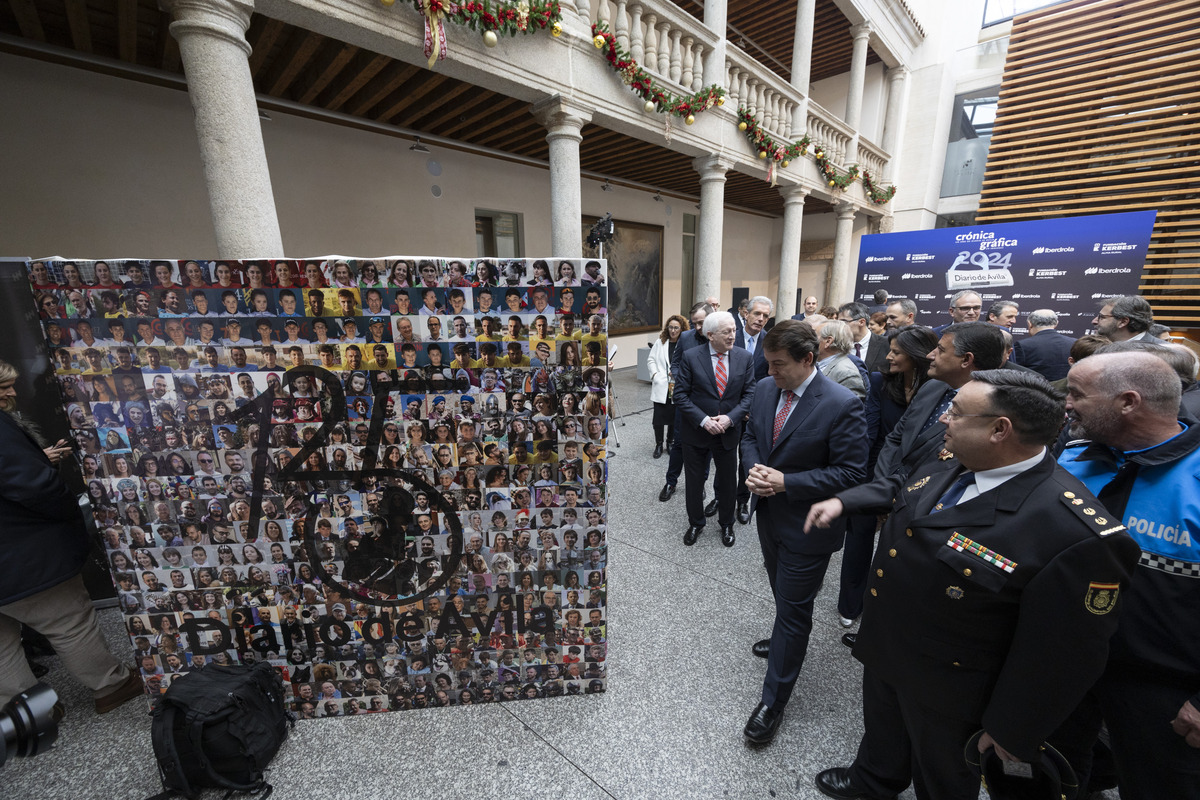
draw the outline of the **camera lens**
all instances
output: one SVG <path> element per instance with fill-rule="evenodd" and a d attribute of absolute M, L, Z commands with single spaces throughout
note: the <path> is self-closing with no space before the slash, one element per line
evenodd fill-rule
<path fill-rule="evenodd" d="M 4 747 L 0 752 L 0 768 L 12 757 L 27 757 L 36 755 L 49 749 L 57 739 L 58 726 L 53 717 L 53 708 L 58 699 L 53 689 L 45 683 L 41 683 L 14 698 L 0 710 L 0 735 L 3 739 Z"/>

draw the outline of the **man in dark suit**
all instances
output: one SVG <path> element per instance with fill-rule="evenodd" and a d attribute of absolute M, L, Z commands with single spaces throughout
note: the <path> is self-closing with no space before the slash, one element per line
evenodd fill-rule
<path fill-rule="evenodd" d="M 927 375 L 932 379 L 922 385 L 902 417 L 886 438 L 875 465 L 875 477 L 898 476 L 902 480 L 924 462 L 934 459 L 942 451 L 945 426 L 941 418 L 957 391 L 968 382 L 974 370 L 997 369 L 1001 366 L 1004 352 L 1003 336 L 997 327 L 983 322 L 969 322 L 951 325 L 944 331 L 937 346 L 929 355 L 932 361 Z"/>
<path fill-rule="evenodd" d="M 800 321 L 804 320 L 806 316 L 816 314 L 819 309 L 819 299 L 815 296 L 809 296 L 805 298 L 803 306 L 804 310 L 802 313 L 791 316 L 792 320 Z"/>
<path fill-rule="evenodd" d="M 737 489 L 737 448 L 742 422 L 747 415 L 754 392 L 753 359 L 746 350 L 734 347 L 735 325 L 731 313 L 718 311 L 708 315 L 704 321 L 703 332 L 708 341 L 707 347 L 694 347 L 684 353 L 680 360 L 673 401 L 680 412 L 680 424 L 676 429 L 676 436 L 682 443 L 685 479 L 685 497 L 690 526 L 684 536 L 685 545 L 693 545 L 704 528 L 706 519 L 703 499 L 706 467 L 710 456 L 716 464 L 716 497 L 723 544 L 729 548 L 736 542 L 733 527 Z"/>
<path fill-rule="evenodd" d="M 948 327 L 953 324 L 978 321 L 982 312 L 982 298 L 975 290 L 965 289 L 954 294 L 951 298 L 948 311 L 951 317 L 951 321 L 942 325 L 933 328 L 934 332 L 940 335 Z"/>
<path fill-rule="evenodd" d="M 888 372 L 888 366 L 886 358 L 889 351 L 889 345 L 886 338 L 871 332 L 869 326 L 870 312 L 866 306 L 860 303 L 854 302 L 843 304 L 838 311 L 838 319 L 846 322 L 849 326 L 853 343 L 851 354 L 861 360 L 868 372 Z"/>
<path fill-rule="evenodd" d="M 816 370 L 817 337 L 808 324 L 789 320 L 778 324 L 762 343 L 772 374 L 756 386 L 742 447 L 743 460 L 751 466 L 746 482 L 751 492 L 765 565 L 777 607 L 770 641 L 756 642 L 752 652 L 769 658 L 761 699 L 743 731 L 749 742 L 763 745 L 774 738 L 804 659 L 812 624 L 813 604 L 832 554 L 842 546 L 845 524 L 805 536 L 801 527 L 810 504 L 864 480 L 869 446 L 862 402 L 850 391 Z"/>
<path fill-rule="evenodd" d="M 670 371 L 673 379 L 677 379 L 680 360 L 685 351 L 698 346 L 707 346 L 707 340 L 703 334 L 702 328 L 704 320 L 709 313 L 714 310 L 707 302 L 698 302 L 691 308 L 689 316 L 691 329 L 683 332 L 678 339 L 675 351 L 671 358 Z M 683 459 L 682 442 L 676 433 L 671 446 L 665 483 L 658 498 L 662 503 L 668 501 L 675 493 L 678 480 L 683 468 Z M 680 431 L 681 419 L 679 408 L 676 404 L 673 431 Z"/>
<path fill-rule="evenodd" d="M 762 345 L 765 335 L 765 324 L 773 312 L 773 301 L 764 296 L 757 296 L 747 300 L 747 311 L 743 326 L 735 338 L 735 347 L 746 349 L 753 358 L 755 384 L 767 376 L 768 368 Z M 737 518 L 740 524 L 747 525 L 751 517 L 749 491 L 745 484 L 748 467 L 744 460 L 740 460 L 737 501 Z"/>
<path fill-rule="evenodd" d="M 1071 365 L 1068 360 L 1070 356 L 1070 350 L 1075 340 L 1056 331 L 1059 316 L 1049 309 L 1039 309 L 1029 313 L 1027 319 L 1029 336 L 1016 342 L 1015 349 L 1017 360 L 1020 364 L 1031 369 L 1052 381 L 1061 380 L 1066 377 Z"/>
<path fill-rule="evenodd" d="M 934 462 L 902 483 L 891 477 L 855 487 L 811 507 L 805 530 L 817 530 L 848 513 L 889 513 L 876 554 L 854 656 L 864 664 L 863 691 L 864 734 L 852 766 L 820 772 L 815 784 L 825 795 L 842 799 L 895 797 L 913 783 L 921 800 L 954 800 L 978 795 L 980 774 L 967 766 L 962 750 L 980 728 L 979 753 L 992 748 L 1005 763 L 1036 761 L 1044 740 L 1079 751 L 1083 738 L 1060 729 L 1102 672 L 1126 588 L 1140 555 L 1137 545 L 1087 488 L 1056 463 L 1046 447 L 1063 422 L 1064 401 L 1041 376 L 1005 370 L 978 371 L 956 396 L 946 415 L 945 444 L 958 458 Z"/>

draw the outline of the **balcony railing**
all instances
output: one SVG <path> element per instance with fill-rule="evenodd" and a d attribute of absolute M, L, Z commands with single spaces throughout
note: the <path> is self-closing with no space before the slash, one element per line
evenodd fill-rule
<path fill-rule="evenodd" d="M 804 94 L 732 43 L 727 43 L 726 61 L 727 89 L 735 107 L 746 106 L 758 120 L 761 127 L 774 138 L 791 143 L 794 135 L 793 124 L 795 112 L 803 101 Z"/>
<path fill-rule="evenodd" d="M 634 59 L 655 78 L 666 83 L 672 91 L 690 94 L 703 88 L 704 63 L 714 50 L 719 37 L 693 16 L 671 3 L 642 4 L 625 0 L 589 0 L 590 19 L 604 22 L 615 36 L 619 45 L 631 54 Z"/>

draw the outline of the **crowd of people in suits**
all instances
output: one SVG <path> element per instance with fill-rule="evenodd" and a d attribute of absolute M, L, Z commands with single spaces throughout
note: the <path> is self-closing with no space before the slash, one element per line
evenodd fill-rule
<path fill-rule="evenodd" d="M 776 609 L 770 635 L 750 647 L 767 662 L 761 699 L 744 728 L 746 741 L 761 746 L 774 740 L 806 654 L 815 603 L 833 553 L 843 550 L 837 608 L 844 642 L 864 665 L 864 737 L 853 764 L 817 775 L 819 790 L 837 798 L 891 798 L 912 784 L 918 799 L 976 797 L 981 769 L 996 784 L 1027 773 L 1044 780 L 1046 751 L 1062 755 L 1082 790 L 1120 783 L 1123 798 L 1200 798 L 1200 624 L 1198 618 L 1200 471 L 1200 358 L 1155 322 L 1150 304 L 1140 295 L 1106 298 L 1092 321 L 1093 332 L 1076 339 L 1060 333 L 1052 309 L 1027 312 L 1028 335 L 1013 341 L 1020 306 L 1008 299 L 985 306 L 979 293 L 967 290 L 951 296 L 945 325 L 919 326 L 915 302 L 878 292 L 874 302 L 821 307 L 817 297 L 805 297 L 801 314 L 776 322 L 772 300 L 754 296 L 723 312 L 714 297 L 668 319 L 650 354 L 656 457 L 670 453 L 660 501 L 669 503 L 683 474 L 688 519 L 683 544 L 694 547 L 715 515 L 724 547 L 736 545 L 736 526 L 754 520 Z M 962 757 L 968 739 L 981 754 L 975 767 Z M 1112 749 L 1096 742 L 1103 723 Z M 712 501 L 704 502 L 711 470 Z"/>

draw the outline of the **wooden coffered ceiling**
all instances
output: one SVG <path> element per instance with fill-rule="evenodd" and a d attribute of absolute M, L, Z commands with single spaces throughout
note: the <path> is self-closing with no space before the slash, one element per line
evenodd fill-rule
<path fill-rule="evenodd" d="M 246 35 L 253 49 L 249 63 L 258 93 L 307 106 L 539 160 L 549 157 L 544 128 L 529 114 L 529 103 L 257 14 Z M 91 57 L 79 65 L 119 75 L 124 64 L 182 75 L 178 48 L 167 28 L 169 20 L 153 0 L 0 0 L 0 33 Z M 581 168 L 610 178 L 616 183 L 628 182 L 694 198 L 699 196 L 699 179 L 687 155 L 591 124 L 583 129 Z M 795 5 L 729 0 L 729 38 L 785 78 L 790 72 Z M 849 70 L 851 43 L 848 21 L 830 0 L 818 0 L 812 74 L 813 81 Z M 783 206 L 780 194 L 761 179 L 731 171 L 726 186 L 726 204 L 772 216 L 782 216 Z M 810 196 L 805 213 L 828 212 L 829 205 Z M 683 0 L 683 7 L 700 17 L 703 9 L 691 0 Z M 0 42 L 0 49 L 27 54 L 31 52 Z M 133 78 L 150 81 L 152 73 L 129 74 Z"/>

